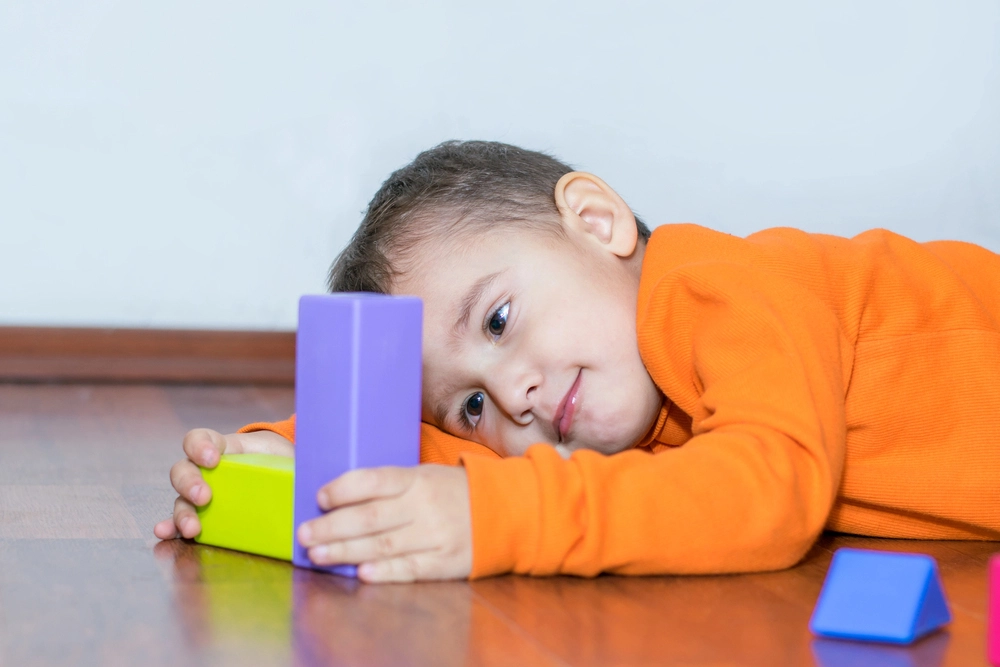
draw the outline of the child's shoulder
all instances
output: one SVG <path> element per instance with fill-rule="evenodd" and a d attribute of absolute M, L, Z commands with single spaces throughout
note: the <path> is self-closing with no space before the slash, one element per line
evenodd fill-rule
<path fill-rule="evenodd" d="M 742 237 L 690 223 L 660 225 L 652 233 L 644 259 L 644 269 L 660 273 L 684 266 L 712 262 L 738 264 L 755 263 L 763 257 L 784 254 L 795 256 L 805 252 L 813 252 L 835 240 L 849 242 L 839 237 L 827 237 L 788 227 L 770 228 Z"/>
<path fill-rule="evenodd" d="M 761 268 L 813 268 L 819 264 L 871 261 L 877 256 L 894 256 L 928 253 L 926 245 L 885 229 L 872 229 L 850 238 L 829 234 L 810 232 L 790 227 L 766 228 L 743 237 L 689 223 L 663 225 L 653 230 L 644 260 L 644 268 L 658 273 L 686 266 L 712 262 L 751 265 Z"/>

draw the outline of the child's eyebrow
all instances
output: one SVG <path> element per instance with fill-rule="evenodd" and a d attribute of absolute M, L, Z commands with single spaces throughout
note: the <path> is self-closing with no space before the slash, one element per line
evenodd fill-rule
<path fill-rule="evenodd" d="M 467 292 L 460 303 L 459 314 L 452 331 L 453 335 L 457 335 L 467 326 L 469 318 L 473 309 L 495 280 L 499 278 L 506 270 L 505 269 L 485 276 L 476 281 Z"/>

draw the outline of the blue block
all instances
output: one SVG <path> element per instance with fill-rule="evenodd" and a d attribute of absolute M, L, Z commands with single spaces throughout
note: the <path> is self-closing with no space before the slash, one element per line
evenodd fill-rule
<path fill-rule="evenodd" d="M 411 466 L 418 465 L 421 409 L 421 378 L 422 304 L 419 299 L 362 293 L 345 293 L 321 296 L 305 296 L 300 299 L 296 357 L 296 428 L 294 528 L 323 514 L 315 499 L 320 487 L 351 469 L 384 466 Z M 293 564 L 350 576 L 357 574 L 354 565 L 316 567 L 308 558 L 306 549 L 295 541 L 292 556 Z"/>
<path fill-rule="evenodd" d="M 810 623 L 810 629 L 817 635 L 836 638 L 907 644 L 949 622 L 951 618 L 934 559 L 926 555 L 841 548 L 835 553 Z"/>

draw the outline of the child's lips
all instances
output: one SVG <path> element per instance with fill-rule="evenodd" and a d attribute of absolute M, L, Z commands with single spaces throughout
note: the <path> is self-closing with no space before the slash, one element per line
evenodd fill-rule
<path fill-rule="evenodd" d="M 579 388 L 582 376 L 582 368 L 578 373 L 575 381 L 561 401 L 556 411 L 553 422 L 560 443 L 564 440 L 572 425 L 573 419 L 576 409 Z"/>

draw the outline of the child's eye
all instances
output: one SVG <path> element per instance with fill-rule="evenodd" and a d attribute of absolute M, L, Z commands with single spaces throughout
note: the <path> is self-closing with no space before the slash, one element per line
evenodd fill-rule
<path fill-rule="evenodd" d="M 487 323 L 487 331 L 490 335 L 498 337 L 503 333 L 506 326 L 510 303 L 507 302 L 495 310 L 491 315 Z"/>
<path fill-rule="evenodd" d="M 468 397 L 461 407 L 459 417 L 459 421 L 466 429 L 471 431 L 476 426 L 483 411 L 485 400 L 485 395 L 481 392 L 476 392 Z"/>

